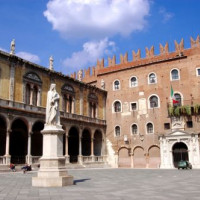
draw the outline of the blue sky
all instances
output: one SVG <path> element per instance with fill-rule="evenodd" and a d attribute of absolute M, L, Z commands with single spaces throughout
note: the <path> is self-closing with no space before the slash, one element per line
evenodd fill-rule
<path fill-rule="evenodd" d="M 120 54 L 129 53 L 129 60 L 132 60 L 132 50 L 136 51 L 141 48 L 143 58 L 145 55 L 145 47 L 150 48 L 153 44 L 157 55 L 159 52 L 159 42 L 163 45 L 168 41 L 170 51 L 174 51 L 174 40 L 180 41 L 184 38 L 186 48 L 190 48 L 190 36 L 192 36 L 195 40 L 200 31 L 200 0 L 0 0 L 0 49 L 9 52 L 11 39 L 15 39 L 16 45 L 16 54 L 21 57 L 48 68 L 49 62 L 49 58 L 52 54 L 54 58 L 54 69 L 68 75 L 76 71 L 96 65 L 96 60 L 104 58 L 106 63 L 108 56 L 116 55 L 118 64 Z"/>

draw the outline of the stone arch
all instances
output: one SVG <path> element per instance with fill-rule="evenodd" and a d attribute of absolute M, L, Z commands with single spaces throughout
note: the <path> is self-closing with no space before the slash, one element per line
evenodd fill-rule
<path fill-rule="evenodd" d="M 134 168 L 146 168 L 146 159 L 144 153 L 144 149 L 140 146 L 138 146 L 134 148 L 133 153 L 133 160 Z"/>
<path fill-rule="evenodd" d="M 103 138 L 102 133 L 100 130 L 96 130 L 94 134 L 94 155 L 97 156 L 101 156 L 102 154 L 102 142 Z"/>
<path fill-rule="evenodd" d="M 149 168 L 159 168 L 160 164 L 160 149 L 157 145 L 153 145 L 151 146 L 150 146 L 148 150 L 149 160 Z"/>
<path fill-rule="evenodd" d="M 7 124 L 6 120 L 4 116 L 0 115 L 0 156 L 4 156 L 6 153 L 6 138 L 7 128 Z"/>
<path fill-rule="evenodd" d="M 118 167 L 126 167 L 130 168 L 131 166 L 131 156 L 129 154 L 129 149 L 125 147 L 121 147 L 118 152 Z"/>
<path fill-rule="evenodd" d="M 91 131 L 87 128 L 85 128 L 82 133 L 82 155 L 85 156 L 90 156 L 91 154 Z"/>
<path fill-rule="evenodd" d="M 44 128 L 44 122 L 42 121 L 37 121 L 33 124 L 32 128 L 31 143 L 31 155 L 34 156 L 42 156 L 43 142 L 43 136 L 41 132 Z"/>
<path fill-rule="evenodd" d="M 189 159 L 188 152 L 188 148 L 187 144 L 181 141 L 182 142 L 177 142 L 173 144 L 172 148 L 173 162 L 174 166 L 177 167 L 179 161 L 184 160 L 184 161 L 188 161 Z"/>
<path fill-rule="evenodd" d="M 79 130 L 76 126 L 72 126 L 69 130 L 68 135 L 68 149 L 69 159 L 70 163 L 76 163 L 78 162 L 79 148 Z"/>
<path fill-rule="evenodd" d="M 11 162 L 17 164 L 24 164 L 26 160 L 27 151 L 28 141 L 28 123 L 25 119 L 21 118 L 18 118 L 14 119 L 11 126 L 10 141 L 10 148 Z"/>

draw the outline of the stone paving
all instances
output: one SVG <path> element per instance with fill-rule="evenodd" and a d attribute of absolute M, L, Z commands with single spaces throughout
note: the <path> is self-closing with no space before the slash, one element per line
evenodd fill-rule
<path fill-rule="evenodd" d="M 200 170 L 168 170 L 134 169 L 77 169 L 75 170 L 68 170 L 69 174 L 74 176 L 74 184 L 75 185 L 61 188 L 38 188 L 31 185 L 32 176 L 36 176 L 36 172 L 30 172 L 24 175 L 22 172 L 2 173 L 0 175 L 0 199 L 13 200 L 26 200 L 24 199 L 33 200 L 60 200 L 64 199 L 75 200 L 126 200 L 131 199 L 136 200 L 140 199 L 145 200 L 191 200 L 200 199 Z"/>

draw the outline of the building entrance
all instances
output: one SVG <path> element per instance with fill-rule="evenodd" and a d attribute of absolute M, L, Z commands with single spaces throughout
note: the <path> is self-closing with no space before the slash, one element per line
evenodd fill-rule
<path fill-rule="evenodd" d="M 12 130 L 10 137 L 10 148 L 11 162 L 15 164 L 24 164 L 26 161 L 25 156 L 26 158 L 27 152 L 28 134 L 27 128 L 25 123 L 22 120 L 18 119 L 13 122 L 11 130 Z"/>
<path fill-rule="evenodd" d="M 72 127 L 69 132 L 68 145 L 68 152 L 70 159 L 70 163 L 76 163 L 78 162 L 79 148 L 79 135 L 78 130 L 74 127 Z"/>
<path fill-rule="evenodd" d="M 188 149 L 186 145 L 187 144 L 185 144 L 182 142 L 179 142 L 175 143 L 172 149 L 173 157 L 173 162 L 175 167 L 177 168 L 178 162 L 182 160 L 187 161 L 188 161 Z"/>

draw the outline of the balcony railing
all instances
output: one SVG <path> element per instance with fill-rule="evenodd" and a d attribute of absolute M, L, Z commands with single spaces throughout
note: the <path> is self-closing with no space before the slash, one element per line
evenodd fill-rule
<path fill-rule="evenodd" d="M 0 99 L 0 106 L 5 107 L 13 108 L 18 109 L 34 112 L 41 113 L 41 114 L 45 114 L 46 109 L 43 107 L 36 106 L 30 105 L 24 104 L 26 103 L 15 102 L 8 100 Z M 79 121 L 94 123 L 102 125 L 106 125 L 106 121 L 104 120 L 98 119 L 76 114 L 68 113 L 61 111 L 60 110 L 60 114 L 61 118 L 73 119 Z"/>

